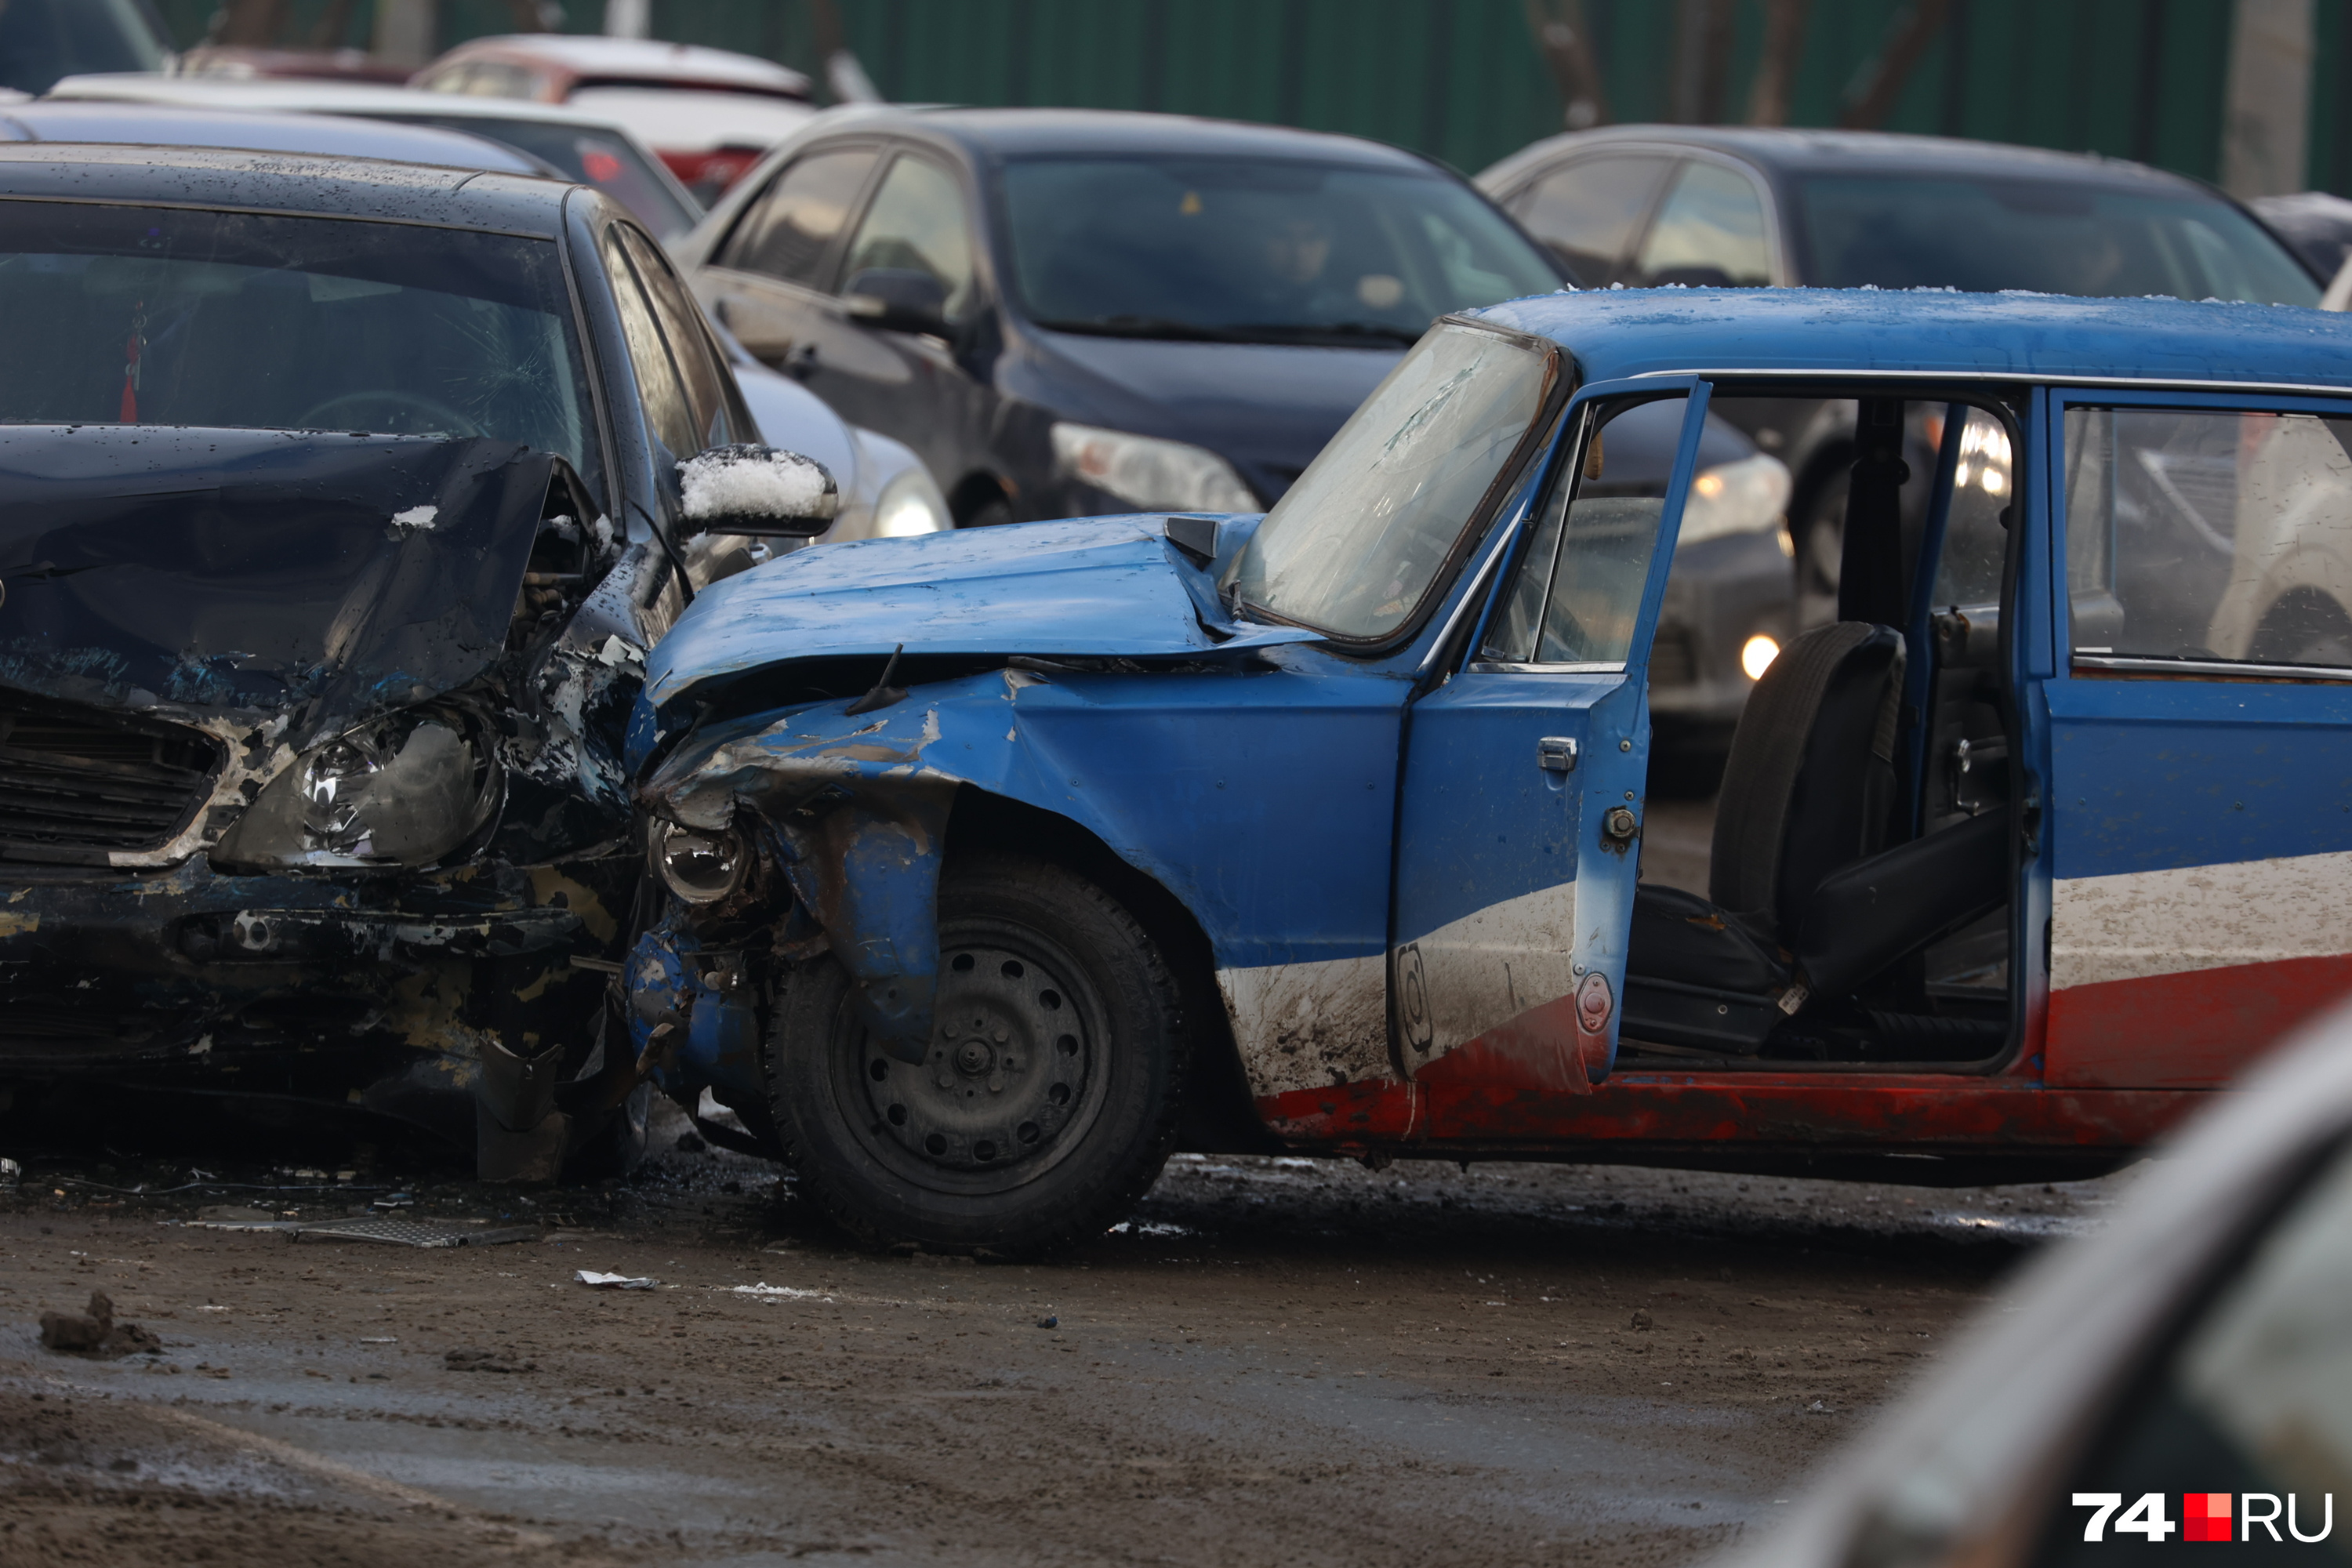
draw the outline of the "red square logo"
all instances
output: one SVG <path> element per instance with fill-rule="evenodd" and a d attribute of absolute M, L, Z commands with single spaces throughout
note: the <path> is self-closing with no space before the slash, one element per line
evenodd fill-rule
<path fill-rule="evenodd" d="M 2228 1542 L 2232 1539 L 2231 1521 L 2233 1494 L 2226 1493 L 2183 1493 L 2184 1541 Z"/>

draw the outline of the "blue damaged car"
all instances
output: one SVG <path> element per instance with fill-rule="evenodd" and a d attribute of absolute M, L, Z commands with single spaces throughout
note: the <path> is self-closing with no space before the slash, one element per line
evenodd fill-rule
<path fill-rule="evenodd" d="M 2352 322 L 2307 309 L 2014 295 L 1685 289 L 1551 295 L 1441 320 L 1265 516 L 1131 515 L 811 549 L 716 584 L 652 653 L 628 752 L 663 892 L 626 961 L 635 1048 L 673 1094 L 724 1101 L 834 1216 L 866 1238 L 950 1248 L 1044 1247 L 1115 1220 L 1177 1146 L 1391 1156 L 1592 1159 L 1952 1182 L 2078 1175 L 2123 1161 L 2352 977 Z M 1654 643 L 1694 503 L 1710 399 L 1850 399 L 1856 414 L 1835 621 L 1793 640 L 1747 698 L 1704 848 L 1654 832 L 1645 781 Z M 1624 419 L 1664 410 L 1680 434 L 1671 465 L 1627 467 Z M 1906 506 L 1906 431 L 1932 432 L 1929 505 Z"/>

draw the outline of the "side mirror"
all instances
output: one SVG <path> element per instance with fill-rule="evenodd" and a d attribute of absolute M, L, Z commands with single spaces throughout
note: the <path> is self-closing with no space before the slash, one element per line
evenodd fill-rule
<path fill-rule="evenodd" d="M 809 538 L 825 531 L 840 509 L 835 479 L 823 465 L 800 454 L 751 443 L 716 447 L 677 465 L 687 534 L 727 533 L 762 537 Z"/>
<path fill-rule="evenodd" d="M 860 323 L 883 329 L 948 336 L 951 330 L 945 314 L 948 292 L 944 284 L 930 273 L 918 268 L 867 268 L 851 277 L 843 291 L 849 314 Z"/>

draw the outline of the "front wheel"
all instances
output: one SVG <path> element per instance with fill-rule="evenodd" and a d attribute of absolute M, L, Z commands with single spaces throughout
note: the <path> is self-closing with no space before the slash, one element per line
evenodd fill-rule
<path fill-rule="evenodd" d="M 1188 1051 L 1174 981 L 1142 927 L 1103 889 L 1066 868 L 1026 856 L 991 852 L 951 860 L 940 886 L 940 971 L 934 1034 L 925 1061 L 912 1066 L 881 1051 L 856 1017 L 851 977 L 829 956 L 793 971 L 783 983 L 763 1054 L 773 1113 L 803 1189 L 851 1234 L 874 1244 L 912 1243 L 944 1250 L 1037 1251 L 1097 1233 L 1130 1208 L 1157 1175 L 1170 1150 Z"/>

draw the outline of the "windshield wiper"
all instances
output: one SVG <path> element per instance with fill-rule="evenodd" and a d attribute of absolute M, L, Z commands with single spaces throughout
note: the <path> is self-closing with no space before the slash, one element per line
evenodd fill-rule
<path fill-rule="evenodd" d="M 1151 339 L 1211 342 L 1243 342 L 1250 340 L 1233 330 L 1202 325 L 1172 319 L 1133 315 L 1119 315 L 1103 318 L 1074 321 L 1040 321 L 1037 325 L 1050 330 L 1086 334 Z"/>
<path fill-rule="evenodd" d="M 1291 342 L 1338 338 L 1349 347 L 1367 339 L 1409 346 L 1418 342 L 1423 333 L 1410 330 L 1379 323 L 1345 321 L 1320 323 L 1252 323 L 1234 326 L 1226 330 L 1237 335 L 1244 335 L 1255 341 Z"/>

